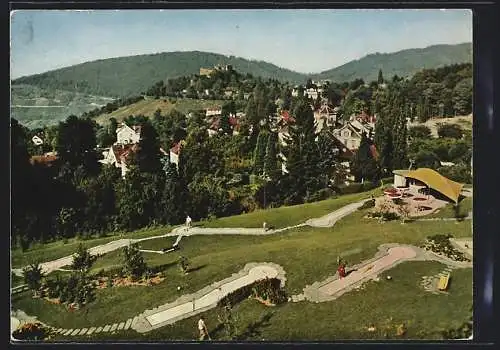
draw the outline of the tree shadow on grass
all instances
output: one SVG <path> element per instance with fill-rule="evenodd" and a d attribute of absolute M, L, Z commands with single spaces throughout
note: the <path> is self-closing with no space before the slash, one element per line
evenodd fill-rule
<path fill-rule="evenodd" d="M 173 266 L 177 265 L 177 261 L 172 261 L 174 262 L 171 262 L 155 266 L 151 267 L 150 268 L 151 273 L 158 273 L 164 271 Z"/>
<path fill-rule="evenodd" d="M 202 264 L 204 265 L 200 265 L 189 269 L 188 270 L 187 272 L 191 273 L 199 270 L 202 269 L 208 265 L 206 264 Z"/>
<path fill-rule="evenodd" d="M 262 315 L 259 320 L 250 323 L 243 332 L 240 333 L 236 338 L 236 340 L 246 340 L 253 337 L 260 336 L 262 328 L 264 328 L 270 325 L 269 319 L 270 320 L 274 314 L 274 312 L 270 311 L 269 311 Z"/>

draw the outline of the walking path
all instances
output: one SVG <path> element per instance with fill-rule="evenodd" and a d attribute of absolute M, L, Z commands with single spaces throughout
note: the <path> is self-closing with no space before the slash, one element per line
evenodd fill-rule
<path fill-rule="evenodd" d="M 183 236 L 202 235 L 219 235 L 223 234 L 232 235 L 269 235 L 278 233 L 295 228 L 304 226 L 321 227 L 332 227 L 337 221 L 350 214 L 362 205 L 367 199 L 347 205 L 331 213 L 319 218 L 307 220 L 305 223 L 278 229 L 248 228 L 207 228 L 193 227 L 187 230 L 185 226 L 180 226 L 175 228 L 169 233 L 137 239 L 120 239 L 101 245 L 90 248 L 89 253 L 93 255 L 100 254 L 104 254 L 124 247 L 134 243 L 160 238 L 178 236 L 177 244 Z M 58 270 L 65 266 L 71 265 L 74 254 L 68 256 L 41 264 L 42 270 L 45 274 Z M 22 268 L 11 269 L 17 276 L 22 276 Z"/>

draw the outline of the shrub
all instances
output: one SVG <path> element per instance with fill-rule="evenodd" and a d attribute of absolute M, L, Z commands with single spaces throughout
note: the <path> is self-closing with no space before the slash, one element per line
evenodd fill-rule
<path fill-rule="evenodd" d="M 125 272 L 129 274 L 134 281 L 142 277 L 142 275 L 147 271 L 147 266 L 141 253 L 138 248 L 138 244 L 132 244 L 123 248 L 123 253 L 125 268 L 124 267 Z"/>
<path fill-rule="evenodd" d="M 417 126 L 410 127 L 408 131 L 409 136 L 413 138 L 422 138 L 426 139 L 431 137 L 431 132 L 430 128 L 424 125 L 415 125 Z"/>
<path fill-rule="evenodd" d="M 23 273 L 24 281 L 28 286 L 35 294 L 36 295 L 40 289 L 42 285 L 42 279 L 44 276 L 41 265 L 40 265 L 36 263 L 32 263 L 27 267 L 23 269 Z"/>
<path fill-rule="evenodd" d="M 359 183 L 352 183 L 348 185 L 342 185 L 338 186 L 338 189 L 341 194 L 349 194 L 358 193 L 363 191 L 363 184 Z"/>
<path fill-rule="evenodd" d="M 82 243 L 80 243 L 77 249 L 77 251 L 73 259 L 72 266 L 71 264 L 72 269 L 82 271 L 88 271 L 96 260 L 98 256 L 94 256 L 90 254 L 88 250 L 84 247 Z"/>
<path fill-rule="evenodd" d="M 399 215 L 393 212 L 383 212 L 382 214 L 382 218 L 386 221 L 390 221 L 399 219 Z"/>
<path fill-rule="evenodd" d="M 374 183 L 370 181 L 365 181 L 363 184 L 362 191 L 368 191 L 377 187 L 378 186 Z"/>
<path fill-rule="evenodd" d="M 183 256 L 182 255 L 179 259 L 178 263 L 181 270 L 181 272 L 186 273 L 188 272 L 189 264 L 189 262 L 187 258 Z"/>
<path fill-rule="evenodd" d="M 459 125 L 455 124 L 442 124 L 438 126 L 437 134 L 438 133 L 439 138 L 453 138 L 458 139 L 462 138 L 463 134 L 463 130 L 462 129 Z"/>
<path fill-rule="evenodd" d="M 362 206 L 358 208 L 358 210 L 362 210 L 370 208 L 373 208 L 375 205 L 375 199 L 372 199 L 365 201 Z"/>

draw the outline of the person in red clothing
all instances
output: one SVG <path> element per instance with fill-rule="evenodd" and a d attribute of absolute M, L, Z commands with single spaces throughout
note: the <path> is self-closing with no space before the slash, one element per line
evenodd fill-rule
<path fill-rule="evenodd" d="M 345 269 L 345 264 L 343 263 L 339 265 L 338 272 L 340 278 L 344 278 L 346 276 Z"/>

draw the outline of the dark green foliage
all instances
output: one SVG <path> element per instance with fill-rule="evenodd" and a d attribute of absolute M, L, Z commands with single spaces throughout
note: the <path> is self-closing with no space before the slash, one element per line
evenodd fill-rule
<path fill-rule="evenodd" d="M 411 127 L 408 131 L 408 133 L 409 137 L 414 138 L 430 138 L 431 136 L 431 129 L 424 125 L 418 125 Z"/>
<path fill-rule="evenodd" d="M 375 199 L 371 199 L 366 201 L 365 201 L 362 206 L 358 208 L 358 210 L 362 210 L 372 208 L 375 206 Z"/>
<path fill-rule="evenodd" d="M 44 276 L 41 265 L 34 263 L 30 264 L 30 265 L 23 269 L 23 273 L 24 283 L 28 285 L 28 286 L 35 294 L 38 293 L 42 285 L 42 279 Z"/>
<path fill-rule="evenodd" d="M 354 156 L 350 166 L 351 172 L 354 176 L 357 181 L 365 180 L 369 180 L 373 182 L 377 182 L 380 176 L 380 170 L 377 161 L 373 155 L 371 150 L 374 146 L 372 141 L 368 139 L 365 133 L 363 133 L 360 145 Z"/>
<path fill-rule="evenodd" d="M 97 258 L 97 256 L 95 255 L 91 255 L 87 249 L 80 243 L 75 254 L 73 258 L 73 261 L 71 267 L 72 269 L 82 271 L 80 272 L 85 272 L 89 270 Z"/>
<path fill-rule="evenodd" d="M 273 132 L 274 133 L 270 133 L 267 139 L 266 149 L 264 161 L 264 173 L 271 178 L 276 177 L 279 171 L 277 156 L 278 138 L 277 134 Z"/>
<path fill-rule="evenodd" d="M 463 132 L 460 126 L 456 124 L 444 124 L 438 126 L 438 136 L 442 138 L 451 138 L 458 139 L 462 138 L 463 134 Z"/>
<path fill-rule="evenodd" d="M 141 124 L 141 137 L 139 143 L 139 147 L 137 152 L 135 156 L 139 170 L 143 172 L 154 174 L 161 173 L 162 167 L 160 160 L 160 146 L 157 133 L 155 129 L 149 120 Z"/>
<path fill-rule="evenodd" d="M 261 175 L 264 171 L 264 164 L 266 156 L 266 147 L 268 142 L 269 134 L 267 131 L 261 130 L 257 139 L 257 143 L 255 147 L 254 154 L 254 173 L 257 175 Z"/>
<path fill-rule="evenodd" d="M 125 266 L 124 269 L 129 276 L 134 280 L 140 279 L 147 270 L 147 266 L 141 253 L 138 248 L 138 244 L 131 244 L 131 245 L 124 247 L 122 251 Z"/>
<path fill-rule="evenodd" d="M 56 149 L 62 163 L 68 163 L 71 168 L 75 169 L 77 166 L 82 165 L 87 173 L 93 175 L 97 173 L 99 168 L 97 161 L 98 157 L 95 150 L 96 145 L 95 126 L 95 122 L 89 119 L 81 119 L 74 116 L 69 116 L 65 121 L 60 123 L 57 136 L 57 144 Z"/>
<path fill-rule="evenodd" d="M 189 270 L 189 261 L 186 257 L 182 256 L 180 256 L 178 261 L 179 267 L 182 273 L 187 273 Z"/>

